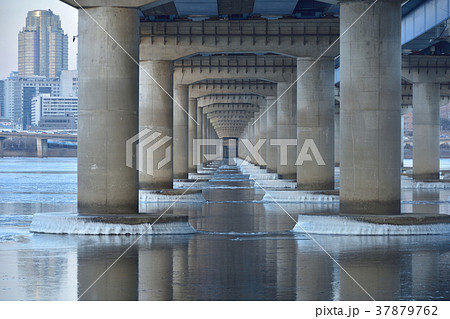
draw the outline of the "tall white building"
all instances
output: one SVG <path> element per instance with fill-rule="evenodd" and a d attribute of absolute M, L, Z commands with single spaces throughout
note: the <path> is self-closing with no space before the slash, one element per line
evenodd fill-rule
<path fill-rule="evenodd" d="M 61 72 L 60 81 L 60 96 L 69 97 L 78 97 L 78 71 L 76 70 L 66 70 Z"/>
<path fill-rule="evenodd" d="M 34 126 L 38 126 L 42 127 L 46 125 L 50 128 L 72 128 L 70 129 L 76 128 L 78 105 L 78 97 L 60 97 L 52 96 L 49 94 L 40 94 L 33 98 L 31 104 L 31 124 Z"/>
<path fill-rule="evenodd" d="M 0 120 L 5 119 L 6 117 L 6 111 L 5 98 L 5 94 L 6 90 L 5 89 L 5 80 L 0 80 Z"/>
<path fill-rule="evenodd" d="M 5 89 L 4 98 L 4 117 L 7 118 L 16 123 L 20 123 L 22 116 L 21 91 L 20 80 L 19 82 L 18 71 L 13 71 L 15 72 L 11 72 L 8 78 L 4 80 L 4 91 Z"/>

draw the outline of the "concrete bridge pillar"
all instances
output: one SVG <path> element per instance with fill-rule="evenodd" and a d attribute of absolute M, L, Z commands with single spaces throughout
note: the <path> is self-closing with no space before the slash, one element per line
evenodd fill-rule
<path fill-rule="evenodd" d="M 327 190 L 334 189 L 334 108 L 335 104 L 334 99 L 334 59 L 324 57 L 314 64 L 316 58 L 297 58 L 297 77 L 301 77 L 297 82 L 297 154 L 302 155 L 300 152 L 305 150 L 309 144 L 305 144 L 309 140 L 311 140 L 319 152 L 323 162 L 318 157 L 311 148 L 307 148 L 307 154 L 311 157 L 312 161 L 306 160 L 302 163 L 297 163 L 297 181 L 298 189 L 305 190 Z"/>
<path fill-rule="evenodd" d="M 197 115 L 197 98 L 189 98 L 189 108 L 188 129 L 188 171 L 192 173 L 196 173 L 196 165 L 194 165 L 193 156 L 193 145 L 194 141 L 197 137 L 198 118 Z"/>
<path fill-rule="evenodd" d="M 401 137 L 400 141 L 401 145 L 401 155 L 400 164 L 403 169 L 404 166 L 404 143 L 405 139 L 404 132 L 404 123 L 405 119 L 404 118 L 404 114 L 402 114 L 401 117 Z"/>
<path fill-rule="evenodd" d="M 271 145 L 270 140 L 277 138 L 277 104 L 275 96 L 267 96 L 266 99 L 267 103 L 266 122 L 266 154 L 265 159 L 267 166 L 268 171 L 273 172 L 277 172 L 277 146 Z"/>
<path fill-rule="evenodd" d="M 207 114 L 205 113 L 203 113 L 202 118 L 202 139 L 208 139 L 208 123 Z M 201 160 L 204 166 L 207 162 L 206 157 L 203 155 L 208 154 L 208 151 L 207 146 L 203 146 L 201 147 L 202 151 L 202 155 Z"/>
<path fill-rule="evenodd" d="M 183 84 L 175 84 L 173 94 L 174 94 L 173 109 L 173 157 L 173 179 L 188 179 L 188 115 L 189 110 L 188 105 L 188 86 Z"/>
<path fill-rule="evenodd" d="M 248 127 L 244 127 L 242 135 L 239 137 L 238 142 L 238 157 L 242 159 L 245 159 L 249 154 L 247 149 L 243 143 L 242 140 L 248 139 L 249 138 L 248 131 Z"/>
<path fill-rule="evenodd" d="M 259 118 L 260 114 L 260 112 L 255 112 L 254 114 L 254 118 L 250 123 L 252 127 L 253 135 L 252 143 L 253 145 L 257 144 L 260 138 L 259 125 L 260 127 L 260 120 L 256 120 Z M 261 165 L 261 163 L 259 163 L 253 158 L 252 157 L 252 162 L 256 165 Z M 258 151 L 261 152 L 261 149 Z"/>
<path fill-rule="evenodd" d="M 340 40 L 341 82 L 340 88 L 341 133 L 340 204 L 340 214 L 400 214 L 400 144 L 401 66 L 401 0 L 380 0 L 359 20 L 349 28 L 373 2 L 369 0 L 341 0 L 340 5 L 340 31 L 345 33 Z"/>
<path fill-rule="evenodd" d="M 48 157 L 48 139 L 36 138 L 37 156 L 37 157 L 42 158 Z"/>
<path fill-rule="evenodd" d="M 140 61 L 139 102 L 139 131 L 149 128 L 153 132 L 157 132 L 164 136 L 173 137 L 172 102 L 171 96 L 173 91 L 172 78 L 173 69 L 171 61 Z M 156 170 L 156 162 L 152 176 L 143 172 L 139 172 L 139 185 L 141 189 L 155 190 L 162 189 L 171 189 L 173 186 L 172 162 Z M 154 157 L 160 159 L 165 158 L 165 149 L 173 143 L 171 139 L 162 146 L 154 151 Z"/>
<path fill-rule="evenodd" d="M 196 138 L 199 139 L 203 139 L 202 133 L 202 129 L 203 123 L 202 125 L 203 119 L 203 108 L 199 107 L 197 102 L 197 110 L 196 117 L 198 125 L 196 125 Z M 203 158 L 203 150 L 204 149 L 200 148 L 200 161 L 201 163 L 201 158 Z M 197 167 L 196 170 L 197 172 Z"/>
<path fill-rule="evenodd" d="M 126 141 L 138 133 L 139 77 L 139 69 L 135 61 L 139 61 L 139 14 L 137 9 L 112 7 L 95 7 L 79 10 L 78 50 L 79 90 L 78 119 L 78 208 L 81 213 L 138 213 L 138 177 L 137 170 L 126 166 Z M 100 28 L 97 23 L 105 29 Z"/>
<path fill-rule="evenodd" d="M 414 131 L 413 138 L 413 177 L 416 179 L 439 179 L 440 171 L 440 104 L 440 84 L 428 82 L 415 82 L 413 85 L 413 127 Z"/>
<path fill-rule="evenodd" d="M 282 178 L 289 179 L 296 179 L 296 168 L 295 164 L 297 151 L 295 140 L 297 137 L 296 102 L 296 89 L 295 85 L 288 89 L 292 83 L 288 82 L 279 82 L 277 85 L 277 94 L 278 98 L 277 105 L 277 137 L 279 144 L 277 154 L 277 172 Z"/>
<path fill-rule="evenodd" d="M 339 112 L 335 112 L 334 119 L 334 128 L 335 126 L 334 133 L 335 136 L 334 141 L 334 156 L 335 166 L 340 166 L 340 114 Z"/>
<path fill-rule="evenodd" d="M 261 105 L 260 108 L 260 114 L 261 118 L 258 120 L 259 126 L 259 137 L 260 139 L 264 139 L 266 140 L 259 150 L 259 152 L 261 156 L 267 164 L 266 156 L 267 152 L 267 149 L 269 142 L 267 139 L 267 116 L 268 116 L 267 112 L 265 112 L 267 108 L 267 105 Z M 267 165 L 262 165 L 263 169 L 267 167 Z"/>

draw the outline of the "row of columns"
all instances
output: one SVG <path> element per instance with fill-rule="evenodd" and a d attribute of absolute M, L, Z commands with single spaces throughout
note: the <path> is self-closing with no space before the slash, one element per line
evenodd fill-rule
<path fill-rule="evenodd" d="M 138 133 L 138 128 L 148 127 L 173 138 L 170 142 L 177 153 L 172 156 L 173 169 L 168 165 L 155 171 L 153 176 L 139 175 L 141 188 L 153 189 L 172 188 L 173 179 L 187 178 L 187 172 L 195 167 L 188 157 L 188 148 L 194 136 L 213 138 L 217 136 L 207 118 L 189 97 L 187 85 L 180 85 L 172 81 L 173 70 L 170 61 L 143 61 L 139 69 L 139 26 L 138 9 L 97 7 L 86 9 L 90 15 L 79 9 L 79 70 L 80 76 L 79 121 L 78 202 L 81 211 L 114 212 L 137 212 L 138 194 L 138 174 L 134 168 L 125 167 L 125 141 Z M 340 40 L 341 66 L 340 160 L 341 172 L 340 208 L 343 214 L 398 214 L 400 210 L 400 110 L 401 102 L 400 0 L 380 0 L 360 19 L 361 14 L 373 3 L 368 0 L 341 0 L 340 19 L 342 36 Z M 267 167 L 285 178 L 299 178 L 299 187 L 313 189 L 334 188 L 334 106 L 333 59 L 322 58 L 310 68 L 314 58 L 297 58 L 297 73 L 303 77 L 291 88 L 291 82 L 279 82 L 276 107 L 267 108 L 265 125 L 257 122 L 250 137 L 275 134 L 278 139 L 299 139 L 298 144 L 307 139 L 314 140 L 326 164 L 321 166 L 314 162 L 308 162 L 297 168 L 293 162 L 285 165 L 266 148 Z M 287 147 L 287 158 L 297 158 L 297 148 Z M 156 150 L 155 157 L 164 157 L 164 148 Z M 94 20 L 106 28 L 109 35 L 95 25 Z M 273 97 L 268 97 L 266 103 L 273 104 Z M 195 124 L 195 118 L 201 122 L 200 129 Z M 426 92 L 435 90 L 433 86 L 428 86 Z M 416 98 L 427 99 L 419 94 Z"/>

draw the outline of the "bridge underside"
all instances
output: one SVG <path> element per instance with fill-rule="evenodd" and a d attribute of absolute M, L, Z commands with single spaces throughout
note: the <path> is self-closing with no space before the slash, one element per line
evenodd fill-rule
<path fill-rule="evenodd" d="M 79 9 L 79 108 L 78 203 L 80 212 L 136 213 L 138 209 L 138 190 L 157 190 L 174 188 L 174 180 L 184 180 L 208 163 L 205 156 L 212 146 L 201 148 L 199 162 L 194 161 L 196 140 L 237 140 L 238 156 L 266 168 L 280 178 L 294 179 L 301 190 L 335 190 L 335 162 L 340 165 L 340 214 L 400 215 L 400 190 L 402 134 L 401 130 L 402 106 L 414 105 L 414 174 L 416 178 L 439 178 L 439 111 L 440 95 L 446 96 L 443 87 L 450 82 L 448 71 L 450 65 L 447 56 L 414 55 L 402 56 L 401 29 L 402 1 L 398 0 L 355 0 L 333 1 L 295 1 L 275 2 L 259 0 L 245 1 L 197 1 L 199 6 L 188 7 L 188 2 L 135 0 L 126 2 L 97 0 L 88 2 L 78 1 L 83 7 Z M 335 87 L 336 57 L 340 60 L 340 83 Z M 300 166 L 298 159 L 303 151 L 309 156 Z M 152 155 L 143 163 L 144 153 Z M 139 149 L 138 154 L 130 154 L 134 148 Z"/>

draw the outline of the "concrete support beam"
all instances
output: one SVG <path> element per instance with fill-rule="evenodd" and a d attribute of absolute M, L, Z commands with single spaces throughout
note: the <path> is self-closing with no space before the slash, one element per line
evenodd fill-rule
<path fill-rule="evenodd" d="M 341 158 L 340 181 L 340 214 L 400 214 L 400 143 L 401 63 L 401 0 L 380 0 L 357 22 L 340 39 L 341 65 L 341 102 L 340 106 L 341 116 Z M 348 29 L 373 2 L 368 0 L 342 0 L 340 6 L 341 32 Z"/>
<path fill-rule="evenodd" d="M 413 126 L 414 130 L 413 141 L 413 175 L 415 179 L 438 179 L 440 171 L 440 119 L 439 96 L 439 84 L 427 82 L 425 83 L 413 83 Z"/>
<path fill-rule="evenodd" d="M 332 42 L 339 37 L 339 23 L 337 18 L 328 18 L 326 19 L 275 19 L 267 20 L 261 19 L 224 21 L 220 20 L 208 21 L 146 22 L 141 23 L 141 33 L 142 37 L 141 48 L 143 57 L 151 57 L 164 56 L 173 60 L 203 52 L 233 52 L 237 53 L 246 52 L 267 52 L 270 47 L 279 53 L 292 56 L 311 56 L 317 53 L 327 50 L 331 57 L 339 54 L 337 46 L 329 47 Z"/>
<path fill-rule="evenodd" d="M 312 160 L 297 164 L 297 181 L 298 189 L 305 190 L 327 190 L 334 189 L 334 72 L 334 60 L 330 58 L 322 58 L 315 64 L 316 58 L 297 58 L 297 77 L 301 77 L 297 82 L 297 154 L 301 155 L 301 150 L 306 150 L 308 140 L 311 140 L 317 148 L 324 163 L 321 162 L 312 149 L 308 149 L 308 154 Z"/>
<path fill-rule="evenodd" d="M 78 208 L 80 213 L 138 213 L 138 177 L 137 170 L 126 166 L 126 154 L 125 149 L 126 141 L 138 133 L 139 77 L 139 67 L 131 58 L 139 61 L 139 16 L 138 9 L 96 7 L 85 9 L 90 15 L 79 9 L 78 50 L 79 89 L 78 120 Z M 111 37 L 119 43 L 127 53 L 117 46 Z M 97 26 L 96 22 L 100 24 L 108 33 Z"/>
<path fill-rule="evenodd" d="M 277 86 L 277 93 L 278 97 L 277 106 L 277 139 L 283 142 L 282 140 L 294 140 L 297 138 L 296 95 L 296 86 L 294 85 L 289 89 L 293 82 L 279 82 Z M 277 146 L 278 149 L 277 154 L 277 171 L 281 178 L 290 179 L 296 179 L 296 166 L 295 166 L 297 150 L 295 145 L 288 145 L 286 150 L 286 146 Z"/>
<path fill-rule="evenodd" d="M 260 80 L 256 81 L 250 80 L 231 80 L 209 80 L 201 82 L 198 82 L 190 86 L 189 96 L 193 98 L 197 98 L 211 95 L 212 94 L 217 94 L 221 95 L 228 94 L 234 95 L 238 93 L 247 95 L 250 94 L 264 95 L 264 96 L 268 95 L 272 96 L 276 95 L 276 84 L 271 82 Z"/>
<path fill-rule="evenodd" d="M 192 173 L 196 173 L 196 165 L 194 165 L 193 158 L 193 145 L 194 141 L 197 137 L 197 129 L 198 125 L 197 120 L 197 99 L 190 98 L 189 101 L 189 106 L 188 104 L 189 109 L 188 128 L 188 171 Z"/>
<path fill-rule="evenodd" d="M 37 156 L 37 157 L 42 158 L 48 157 L 48 140 L 46 139 L 36 138 Z"/>
<path fill-rule="evenodd" d="M 198 101 L 198 106 L 203 107 L 213 104 L 251 104 L 257 106 L 261 104 L 264 100 L 263 96 L 252 94 L 210 94 L 202 97 Z"/>
<path fill-rule="evenodd" d="M 157 132 L 164 136 L 173 137 L 172 100 L 173 87 L 172 74 L 173 70 L 171 61 L 140 61 L 139 100 L 139 131 L 149 128 L 153 132 Z M 149 175 L 144 172 L 139 172 L 139 185 L 141 189 L 153 190 L 173 188 L 173 183 L 172 160 L 170 163 L 156 170 L 156 163 L 153 163 L 154 166 L 153 175 Z M 172 139 L 163 146 L 155 150 L 153 154 L 154 158 L 160 159 L 165 158 L 165 149 L 173 144 Z"/>
<path fill-rule="evenodd" d="M 177 84 L 175 81 L 174 85 L 173 117 L 173 135 L 173 178 L 176 179 L 188 179 L 188 145 L 189 147 L 188 138 L 188 111 L 189 113 L 188 104 L 188 85 Z"/>

